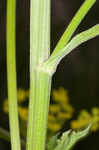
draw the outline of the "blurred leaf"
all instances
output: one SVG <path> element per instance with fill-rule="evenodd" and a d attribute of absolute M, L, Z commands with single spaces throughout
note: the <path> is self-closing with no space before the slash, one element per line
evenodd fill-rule
<path fill-rule="evenodd" d="M 64 132 L 60 139 L 57 141 L 58 143 L 55 149 L 53 150 L 71 150 L 71 149 L 74 145 L 75 144 L 80 140 L 86 136 L 87 135 L 88 135 L 91 125 L 90 124 L 87 128 L 81 131 L 76 132 L 76 131 L 69 130 L 69 131 Z"/>
<path fill-rule="evenodd" d="M 59 133 L 55 135 L 50 138 L 47 145 L 47 150 L 54 150 L 57 144 L 57 140 Z"/>

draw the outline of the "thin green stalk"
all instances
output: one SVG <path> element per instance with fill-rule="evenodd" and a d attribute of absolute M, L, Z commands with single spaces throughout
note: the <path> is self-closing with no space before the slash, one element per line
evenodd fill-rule
<path fill-rule="evenodd" d="M 16 66 L 15 49 L 15 22 L 16 6 L 16 1 L 14 0 L 8 0 L 7 3 L 7 71 L 8 87 L 8 97 L 9 113 L 9 118 L 10 130 L 11 142 L 11 146 L 12 150 L 20 150 L 20 141 L 19 130 L 18 115 L 18 111 L 17 98 L 17 94 L 16 77 Z"/>
<path fill-rule="evenodd" d="M 96 0 L 85 0 L 84 2 L 78 11 L 75 15 L 65 31 L 58 43 L 55 48 L 52 54 L 53 55 L 55 55 L 60 49 L 64 48 L 70 39 L 77 28 L 83 19 L 94 4 L 95 4 Z"/>
<path fill-rule="evenodd" d="M 10 133 L 6 130 L 0 127 L 0 139 L 2 139 L 8 142 L 10 142 Z M 22 148 L 25 148 L 25 142 L 22 138 L 21 141 Z"/>
<path fill-rule="evenodd" d="M 82 32 L 77 35 L 63 48 L 59 51 L 53 56 L 52 54 L 47 61 L 42 64 L 44 65 L 40 66 L 39 65 L 39 70 L 43 70 L 42 71 L 46 70 L 46 72 L 48 72 L 51 76 L 54 72 L 55 73 L 57 67 L 61 60 L 73 50 L 81 44 L 91 39 L 97 37 L 95 36 L 99 36 L 99 24 L 96 25 L 87 30 Z"/>
<path fill-rule="evenodd" d="M 29 115 L 27 133 L 27 140 L 26 149 L 29 150 L 44 150 L 45 148 L 46 127 L 46 126 L 48 111 L 49 96 L 48 96 L 50 89 L 50 84 L 51 80 L 50 79 L 46 79 L 42 74 L 42 78 L 37 69 L 37 67 L 38 65 L 43 63 L 48 57 L 50 52 L 50 0 L 31 0 L 31 2 L 30 7 L 31 5 L 30 12 L 30 92 L 29 111 Z M 41 87 L 42 84 L 42 89 Z M 46 93 L 45 91 L 46 88 Z"/>

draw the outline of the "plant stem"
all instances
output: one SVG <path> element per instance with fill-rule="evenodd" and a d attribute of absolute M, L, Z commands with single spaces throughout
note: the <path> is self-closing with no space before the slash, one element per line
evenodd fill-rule
<path fill-rule="evenodd" d="M 39 72 L 38 68 L 37 70 L 38 65 L 42 64 L 48 58 L 50 51 L 50 0 L 31 0 L 30 17 L 30 92 L 29 111 L 29 115 L 27 133 L 27 150 L 44 150 L 45 148 L 46 127 L 47 121 L 48 112 L 49 96 L 51 80 L 46 73 Z"/>
<path fill-rule="evenodd" d="M 93 5 L 95 4 L 96 0 L 85 0 L 84 2 L 78 11 L 75 15 L 65 31 L 58 43 L 55 48 L 52 54 L 53 55 L 55 55 L 59 50 L 60 52 L 60 49 L 64 48 L 70 39 L 77 28 L 78 26 L 86 15 Z"/>
<path fill-rule="evenodd" d="M 91 39 L 97 37 L 95 36 L 99 36 L 99 24 L 96 25 L 87 30 L 82 32 L 77 35 L 63 48 L 59 51 L 53 56 L 52 54 L 47 61 L 42 64 L 44 65 L 38 67 L 40 67 L 39 69 L 43 71 L 46 67 L 46 72 L 48 72 L 51 76 L 54 72 L 55 73 L 57 67 L 61 60 L 73 50 L 81 44 Z"/>
<path fill-rule="evenodd" d="M 49 101 L 50 90 L 51 84 L 51 78 L 47 73 L 43 72 L 39 72 L 39 69 L 36 73 L 37 79 L 36 77 L 37 81 L 36 88 L 37 88 L 36 92 L 37 92 L 35 105 L 34 120 L 34 124 L 33 129 L 34 127 L 33 138 L 34 136 L 33 141 L 33 150 L 44 150 L 45 148 L 45 141 L 47 125 L 47 119 L 48 115 Z"/>
<path fill-rule="evenodd" d="M 18 109 L 17 98 L 17 94 L 16 77 L 16 67 L 15 50 L 15 22 L 16 6 L 16 1 L 14 0 L 8 0 L 7 3 L 7 71 L 8 87 L 8 98 L 9 112 L 10 130 L 11 140 L 11 144 L 12 150 L 20 150 L 20 140 L 19 131 L 18 114 Z"/>
<path fill-rule="evenodd" d="M 10 142 L 10 133 L 6 130 L 0 127 L 0 139 L 2 139 L 8 142 Z M 21 144 L 24 149 L 25 147 L 25 142 L 22 138 L 21 140 Z"/>

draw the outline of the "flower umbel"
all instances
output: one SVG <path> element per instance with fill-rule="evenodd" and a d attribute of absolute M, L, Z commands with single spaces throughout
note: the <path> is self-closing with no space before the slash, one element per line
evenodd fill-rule
<path fill-rule="evenodd" d="M 91 113 L 90 113 L 86 110 L 81 110 L 78 116 L 77 120 L 75 120 L 71 121 L 71 128 L 76 129 L 84 128 L 90 124 L 91 123 L 93 123 L 91 129 L 91 131 L 97 131 L 99 128 L 99 108 L 98 107 L 94 107 L 91 109 Z"/>
<path fill-rule="evenodd" d="M 48 131 L 51 135 L 52 134 L 62 129 L 63 126 L 66 121 L 71 119 L 73 115 L 74 109 L 70 103 L 69 100 L 68 91 L 66 90 L 62 87 L 58 88 L 60 89 L 53 89 L 52 92 L 52 102 L 49 107 L 48 124 Z M 89 112 L 85 109 L 81 110 L 76 120 L 72 120 L 70 123 L 71 128 L 74 129 L 78 129 L 87 127 L 90 123 L 94 123 L 93 124 L 91 128 L 91 131 L 97 131 L 99 128 L 99 108 L 97 107 L 93 107 L 91 110 L 91 112 Z M 22 105 L 26 102 L 28 103 L 29 95 L 29 90 L 25 90 L 21 88 L 19 88 L 18 91 L 18 103 L 19 105 L 18 110 L 20 119 L 21 119 L 27 123 L 28 113 L 28 111 L 27 106 Z M 3 103 L 3 111 L 6 113 L 8 113 L 8 99 L 6 98 Z"/>
<path fill-rule="evenodd" d="M 69 103 L 69 99 L 67 90 L 66 90 L 62 87 L 61 86 L 58 90 L 54 89 L 53 91 L 52 89 L 52 98 L 53 104 L 50 104 L 49 108 L 48 123 L 48 128 L 49 132 L 53 133 L 59 131 L 61 129 L 62 129 L 64 122 L 72 117 L 74 109 L 73 108 Z M 27 121 L 28 115 L 28 110 L 26 106 L 24 108 L 23 103 L 26 102 L 29 98 L 29 90 L 25 90 L 21 88 L 19 88 L 18 91 L 18 103 L 19 105 L 18 110 L 20 119 L 24 120 L 22 121 Z M 3 111 L 6 113 L 8 113 L 8 100 L 7 97 L 4 101 L 3 106 Z"/>
<path fill-rule="evenodd" d="M 58 90 L 54 89 L 53 91 L 52 89 L 52 98 L 53 104 L 50 104 L 49 109 L 48 125 L 48 130 L 53 133 L 59 131 L 61 128 L 62 130 L 63 124 L 64 126 L 65 121 L 71 119 L 74 111 L 73 107 L 69 104 L 69 102 L 68 91 L 66 90 L 62 87 L 61 86 Z"/>

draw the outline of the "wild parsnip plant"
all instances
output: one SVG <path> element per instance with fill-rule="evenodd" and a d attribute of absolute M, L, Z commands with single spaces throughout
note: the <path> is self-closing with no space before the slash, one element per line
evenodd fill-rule
<path fill-rule="evenodd" d="M 85 136 L 86 136 L 90 129 L 90 125 L 85 130 L 77 132 L 70 130 L 64 133 L 61 138 L 57 140 L 57 135 L 51 138 L 46 148 L 46 135 L 48 115 L 51 84 L 52 77 L 56 70 L 58 65 L 62 58 L 68 54 L 78 46 L 82 43 L 99 35 L 99 25 L 95 25 L 95 26 L 77 35 L 72 39 L 71 38 L 76 29 L 85 16 L 93 5 L 95 4 L 96 0 L 85 0 L 84 2 L 68 26 L 66 30 L 62 36 L 52 54 L 50 54 L 50 6 L 51 0 L 31 0 L 30 3 L 30 96 L 29 105 L 28 124 L 27 131 L 26 150 L 70 150 L 75 143 L 80 139 Z M 16 74 L 16 69 L 15 46 L 15 40 L 16 42 L 15 35 L 16 29 L 15 25 L 16 15 L 15 17 L 16 11 L 16 0 L 7 0 L 7 38 L 7 66 L 8 88 L 8 94 L 9 116 L 10 126 L 11 146 L 12 150 L 21 150 L 21 144 L 19 128 L 18 113 L 17 97 Z"/>

